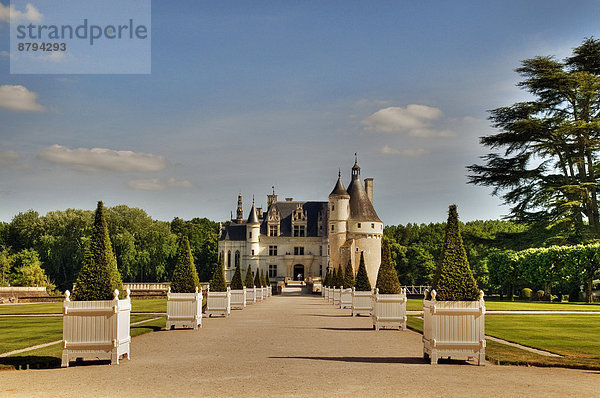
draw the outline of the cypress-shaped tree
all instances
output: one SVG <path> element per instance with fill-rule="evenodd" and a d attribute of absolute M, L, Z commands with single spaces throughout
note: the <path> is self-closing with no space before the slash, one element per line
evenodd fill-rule
<path fill-rule="evenodd" d="M 170 287 L 172 292 L 177 293 L 194 293 L 197 286 L 199 286 L 199 279 L 196 268 L 194 264 L 188 238 L 187 236 L 183 235 L 179 237 L 179 244 L 177 254 L 177 261 L 174 269 Z"/>
<path fill-rule="evenodd" d="M 252 288 L 254 285 L 254 276 L 250 265 L 249 264 L 247 271 L 245 279 L 245 286 L 249 287 L 247 288 Z"/>
<path fill-rule="evenodd" d="M 401 287 L 398 276 L 392 261 L 390 248 L 388 240 L 384 238 L 382 244 L 382 261 L 378 273 L 376 285 L 380 294 L 401 294 Z"/>
<path fill-rule="evenodd" d="M 343 280 L 343 284 L 344 288 L 350 288 L 354 287 L 355 283 L 353 268 L 350 260 L 349 260 L 345 269 Z"/>
<path fill-rule="evenodd" d="M 323 283 L 324 286 L 326 287 L 330 287 L 330 280 L 331 276 L 330 274 L 330 270 L 328 269 L 325 276 Z"/>
<path fill-rule="evenodd" d="M 81 270 L 80 270 L 73 293 L 73 299 L 79 301 L 102 300 L 112 300 L 114 297 L 114 290 L 117 288 L 124 297 L 121 277 L 117 268 L 117 263 L 112 248 L 105 216 L 104 211 L 103 202 L 99 201 L 97 205 L 91 239 L 85 254 Z"/>
<path fill-rule="evenodd" d="M 260 273 L 257 267 L 257 270 L 255 274 L 254 285 L 255 286 L 258 288 L 262 287 L 261 279 L 260 277 Z"/>
<path fill-rule="evenodd" d="M 267 286 L 265 276 L 263 271 L 261 268 L 260 273 L 260 278 L 262 286 L 262 287 L 266 287 Z"/>
<path fill-rule="evenodd" d="M 337 284 L 337 279 L 338 281 L 337 274 L 337 269 L 334 268 L 332 273 L 331 280 L 331 287 L 335 288 L 338 287 Z"/>
<path fill-rule="evenodd" d="M 471 270 L 469 264 L 460 232 L 457 209 L 456 205 L 449 205 L 449 214 L 446 229 L 443 250 L 436 271 L 433 282 L 432 287 L 437 293 L 436 299 L 442 301 L 475 301 L 479 299 L 479 291 Z"/>
<path fill-rule="evenodd" d="M 371 291 L 372 289 L 368 276 L 364 260 L 364 255 L 362 251 L 361 254 L 359 266 L 357 273 L 355 284 L 355 291 Z"/>
<path fill-rule="evenodd" d="M 242 290 L 244 286 L 241 275 L 241 271 L 239 263 L 236 266 L 231 282 L 230 287 L 233 290 Z"/>
<path fill-rule="evenodd" d="M 337 279 L 336 284 L 338 288 L 341 288 L 343 286 L 344 278 L 343 270 L 340 264 L 337 271 Z"/>
<path fill-rule="evenodd" d="M 218 266 L 217 265 L 213 274 L 212 279 L 210 282 L 210 290 L 216 292 L 222 292 L 227 291 L 227 287 L 224 272 L 223 263 L 223 259 L 219 258 Z"/>

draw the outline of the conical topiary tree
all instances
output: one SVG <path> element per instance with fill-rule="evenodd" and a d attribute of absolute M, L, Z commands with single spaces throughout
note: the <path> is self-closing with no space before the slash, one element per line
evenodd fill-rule
<path fill-rule="evenodd" d="M 245 286 L 249 287 L 247 288 L 252 288 L 254 285 L 254 276 L 250 265 L 249 264 L 247 271 L 245 279 Z"/>
<path fill-rule="evenodd" d="M 260 273 L 260 278 L 262 286 L 262 287 L 266 287 L 267 286 L 265 276 L 263 271 L 261 268 Z"/>
<path fill-rule="evenodd" d="M 432 287 L 437 292 L 436 300 L 445 301 L 475 301 L 479 299 L 479 291 L 477 285 L 470 268 L 460 232 L 456 205 L 449 205 L 449 214 L 446 229 L 443 250 L 436 271 L 433 282 Z"/>
<path fill-rule="evenodd" d="M 377 277 L 376 288 L 378 288 L 380 294 L 401 294 L 401 287 L 398 276 L 392 261 L 390 248 L 388 240 L 384 238 L 382 244 L 382 258 Z"/>
<path fill-rule="evenodd" d="M 231 290 L 241 290 L 245 287 L 244 286 L 241 275 L 241 271 L 239 263 L 236 266 L 230 285 Z"/>
<path fill-rule="evenodd" d="M 336 277 L 337 277 L 336 284 L 338 288 L 339 288 L 343 287 L 344 277 L 343 271 L 341 265 L 339 265 Z"/>
<path fill-rule="evenodd" d="M 329 287 L 330 287 L 331 271 L 328 269 L 325 276 L 324 283 L 323 281 L 324 286 Z"/>
<path fill-rule="evenodd" d="M 331 287 L 335 288 L 338 287 L 337 284 L 337 269 L 334 268 L 331 277 Z"/>
<path fill-rule="evenodd" d="M 223 263 L 223 259 L 219 257 L 219 261 L 217 267 L 216 267 L 209 285 L 211 291 L 218 292 L 222 292 L 227 291 L 227 287 L 224 272 Z"/>
<path fill-rule="evenodd" d="M 194 293 L 197 286 L 199 286 L 199 279 L 196 268 L 194 264 L 188 238 L 187 236 L 183 235 L 179 238 L 179 244 L 177 254 L 177 261 L 174 270 L 170 286 L 173 293 Z"/>
<path fill-rule="evenodd" d="M 262 287 L 262 285 L 260 277 L 260 273 L 258 269 L 257 270 L 255 274 L 254 285 L 255 286 L 258 288 Z"/>
<path fill-rule="evenodd" d="M 349 260 L 345 269 L 343 280 L 343 284 L 344 288 L 350 288 L 354 287 L 355 283 L 353 268 L 350 260 Z"/>
<path fill-rule="evenodd" d="M 110 300 L 114 299 L 114 292 L 116 288 L 124 296 L 121 277 L 117 268 L 117 263 L 112 248 L 105 216 L 104 211 L 103 202 L 99 201 L 97 205 L 91 239 L 85 254 L 82 266 L 77 278 L 76 284 L 73 291 L 73 299 L 80 301 L 103 300 Z"/>
<path fill-rule="evenodd" d="M 357 273 L 355 284 L 355 291 L 371 291 L 372 289 L 368 276 L 364 260 L 364 255 L 361 250 L 361 254 L 359 266 Z"/>

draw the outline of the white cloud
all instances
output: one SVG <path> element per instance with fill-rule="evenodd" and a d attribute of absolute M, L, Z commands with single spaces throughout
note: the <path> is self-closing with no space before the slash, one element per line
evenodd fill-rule
<path fill-rule="evenodd" d="M 7 166 L 12 165 L 20 159 L 20 155 L 17 152 L 9 150 L 10 151 L 6 151 L 0 152 L 0 165 L 3 166 Z"/>
<path fill-rule="evenodd" d="M 37 8 L 30 3 L 26 4 L 25 12 L 15 9 L 13 5 L 6 6 L 0 3 L 0 21 L 10 22 L 11 18 L 13 22 L 18 21 L 40 22 L 43 18 L 43 14 L 39 12 Z"/>
<path fill-rule="evenodd" d="M 0 51 L 0 56 L 5 57 L 10 57 L 10 53 L 8 51 L 4 50 Z"/>
<path fill-rule="evenodd" d="M 186 180 L 180 180 L 171 178 L 166 181 L 161 180 L 156 178 L 150 179 L 138 179 L 129 181 L 127 184 L 128 187 L 136 190 L 155 191 L 162 191 L 170 187 L 177 188 L 192 188 L 193 184 Z"/>
<path fill-rule="evenodd" d="M 12 110 L 25 111 L 45 111 L 44 107 L 36 102 L 38 94 L 30 91 L 25 87 L 20 85 L 0 85 L 0 108 L 4 108 Z"/>
<path fill-rule="evenodd" d="M 134 171 L 142 172 L 163 170 L 166 166 L 166 159 L 162 156 L 144 153 L 138 153 L 130 151 L 119 151 L 102 148 L 82 148 L 72 149 L 58 145 L 52 145 L 52 146 L 44 148 L 39 152 L 38 157 L 47 161 L 58 164 L 64 165 L 76 170 L 87 171 L 98 171 L 102 170 L 123 172 Z"/>
<path fill-rule="evenodd" d="M 380 153 L 384 155 L 393 155 L 409 157 L 419 157 L 425 155 L 430 152 L 424 149 L 400 149 L 394 148 L 386 145 L 380 149 Z"/>
<path fill-rule="evenodd" d="M 437 129 L 432 125 L 434 121 L 438 120 L 443 116 L 443 112 L 438 108 L 415 104 L 411 104 L 406 107 L 389 107 L 381 109 L 361 121 L 366 130 L 387 133 L 403 133 L 410 136 L 427 137 L 440 137 L 453 136 L 456 134 L 452 130 L 444 129 Z"/>

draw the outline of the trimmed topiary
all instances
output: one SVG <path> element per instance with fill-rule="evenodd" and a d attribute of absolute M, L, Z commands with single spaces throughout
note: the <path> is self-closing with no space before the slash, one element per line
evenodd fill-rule
<path fill-rule="evenodd" d="M 372 289 L 368 276 L 364 260 L 364 255 L 361 250 L 361 256 L 354 287 L 356 291 L 371 291 Z"/>
<path fill-rule="evenodd" d="M 338 281 L 337 274 L 337 269 L 334 268 L 332 273 L 331 280 L 331 287 L 335 288 L 338 287 L 337 284 L 337 279 Z"/>
<path fill-rule="evenodd" d="M 343 287 L 346 288 L 350 288 L 354 287 L 355 283 L 353 268 L 350 260 L 349 260 L 345 269 L 343 280 Z"/>
<path fill-rule="evenodd" d="M 96 209 L 92 235 L 89 246 L 86 251 L 81 269 L 77 278 L 76 284 L 73 290 L 73 299 L 78 301 L 111 300 L 114 298 L 114 292 L 117 288 L 120 293 L 124 295 L 121 277 L 117 268 L 117 263 L 112 248 L 105 216 L 104 211 L 103 202 L 99 201 Z"/>
<path fill-rule="evenodd" d="M 257 270 L 255 274 L 254 282 L 254 286 L 258 288 L 262 287 L 262 281 L 261 283 L 260 273 L 258 269 Z"/>
<path fill-rule="evenodd" d="M 260 276 L 261 284 L 262 287 L 266 287 L 267 286 L 266 281 L 263 270 L 261 268 L 260 272 Z"/>
<path fill-rule="evenodd" d="M 343 286 L 344 278 L 343 270 L 340 264 L 337 271 L 336 287 L 340 288 Z"/>
<path fill-rule="evenodd" d="M 382 261 L 378 273 L 376 287 L 378 289 L 380 294 L 401 294 L 401 287 L 396 270 L 392 262 L 390 246 L 388 240 L 384 238 L 382 244 Z"/>
<path fill-rule="evenodd" d="M 528 288 L 523 288 L 521 292 L 521 297 L 522 299 L 526 299 L 531 300 L 532 296 L 532 289 Z"/>
<path fill-rule="evenodd" d="M 323 286 L 325 287 L 329 287 L 330 286 L 329 284 L 330 272 L 328 269 L 327 271 L 324 278 L 323 282 Z"/>
<path fill-rule="evenodd" d="M 433 282 L 432 287 L 437 293 L 436 300 L 441 301 L 474 301 L 479 300 L 480 293 L 470 268 L 460 232 L 456 205 L 450 205 L 443 249 Z"/>
<path fill-rule="evenodd" d="M 244 286 L 241 275 L 241 271 L 239 263 L 238 263 L 235 268 L 234 274 L 231 281 L 230 288 L 233 290 L 241 290 L 245 287 Z"/>
<path fill-rule="evenodd" d="M 250 288 L 254 286 L 254 276 L 250 265 L 249 264 L 247 271 L 245 279 L 245 286 L 249 287 Z"/>
<path fill-rule="evenodd" d="M 183 235 L 179 239 L 179 245 L 177 253 L 177 261 L 174 270 L 170 286 L 173 293 L 195 293 L 196 289 L 199 285 L 199 279 L 196 268 L 193 261 L 193 258 L 190 247 L 188 237 Z"/>
<path fill-rule="evenodd" d="M 213 274 L 212 279 L 210 282 L 210 290 L 216 292 L 223 292 L 227 291 L 226 281 L 225 278 L 223 264 L 223 260 L 221 257 L 217 266 Z"/>

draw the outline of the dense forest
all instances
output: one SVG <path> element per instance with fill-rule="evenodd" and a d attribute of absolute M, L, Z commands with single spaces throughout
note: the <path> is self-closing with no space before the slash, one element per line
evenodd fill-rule
<path fill-rule="evenodd" d="M 93 211 L 70 209 L 62 211 L 54 211 L 42 216 L 32 210 L 17 215 L 8 223 L 0 223 L 0 285 L 29 286 L 34 285 L 56 287 L 60 292 L 70 288 L 77 276 L 91 232 Z M 177 247 L 177 235 L 182 234 L 188 237 L 200 280 L 209 281 L 217 262 L 218 224 L 205 218 L 195 218 L 188 221 L 176 218 L 169 222 L 153 220 L 144 210 L 121 205 L 106 210 L 110 235 L 119 270 L 124 282 L 156 282 L 169 281 L 172 275 Z M 461 223 L 462 236 L 470 263 L 480 287 L 490 294 L 520 292 L 521 288 L 549 289 L 549 284 L 527 272 L 519 272 L 519 277 L 508 281 L 504 265 L 490 260 L 498 257 L 493 255 L 502 252 L 514 252 L 535 247 L 546 247 L 556 242 L 547 228 L 528 226 L 510 221 L 490 220 Z M 385 226 L 384 235 L 389 240 L 393 259 L 401 283 L 407 285 L 430 285 L 437 261 L 442 250 L 445 223 Z M 570 274 L 569 283 L 556 283 L 554 294 L 569 294 L 576 297 L 585 278 Z"/>

